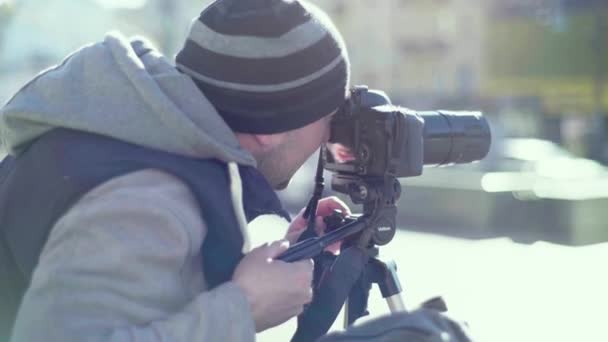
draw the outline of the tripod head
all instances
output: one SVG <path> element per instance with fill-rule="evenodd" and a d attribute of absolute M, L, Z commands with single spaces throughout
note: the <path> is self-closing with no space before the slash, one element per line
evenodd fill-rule
<path fill-rule="evenodd" d="M 379 246 L 388 244 L 394 237 L 396 230 L 396 218 L 397 210 L 396 203 L 400 196 L 401 192 L 401 186 L 397 178 L 387 175 L 383 177 L 364 176 L 340 174 L 335 174 L 332 180 L 332 189 L 338 192 L 343 193 L 348 195 L 353 203 L 363 205 L 363 216 L 366 222 L 366 228 L 362 233 L 357 242 L 360 248 L 367 248 L 377 245 Z"/>
<path fill-rule="evenodd" d="M 279 259 L 284 261 L 291 262 L 317 256 L 327 247 L 336 242 L 343 241 L 344 247 L 356 246 L 362 250 L 370 252 L 370 257 L 376 256 L 377 252 L 376 246 L 386 245 L 392 240 L 396 232 L 396 218 L 397 210 L 396 203 L 401 193 L 401 186 L 397 178 L 390 176 L 379 177 L 335 174 L 332 180 L 332 189 L 348 195 L 353 203 L 363 205 L 363 214 L 347 216 L 337 212 L 326 218 L 327 232 L 324 236 L 312 236 L 302 240 L 288 249 Z M 314 195 L 309 206 L 316 208 L 317 199 Z M 309 227 L 309 231 L 314 231 L 314 227 Z M 322 161 L 318 167 L 322 168 Z"/>

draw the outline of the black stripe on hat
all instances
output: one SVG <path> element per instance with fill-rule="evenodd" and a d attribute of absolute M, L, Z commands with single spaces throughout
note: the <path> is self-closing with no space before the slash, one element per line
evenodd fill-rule
<path fill-rule="evenodd" d="M 302 103 L 298 105 L 287 108 L 280 115 L 276 115 L 270 118 L 259 115 L 257 116 L 246 116 L 219 109 L 220 114 L 231 129 L 236 132 L 258 134 L 272 134 L 296 129 L 307 125 L 329 114 L 343 104 L 345 91 L 343 88 L 334 88 L 320 96 L 312 98 L 309 102 Z"/>
<path fill-rule="evenodd" d="M 342 52 L 331 35 L 327 34 L 324 38 L 307 48 L 287 56 L 275 58 L 239 58 L 216 53 L 200 46 L 191 40 L 187 40 L 185 46 L 176 57 L 176 63 L 207 77 L 220 81 L 252 85 L 272 85 L 296 80 L 316 72 L 328 65 L 338 57 Z"/>
<path fill-rule="evenodd" d="M 248 117 L 272 118 L 273 121 L 277 116 L 283 116 L 293 107 L 297 107 L 307 103 L 313 103 L 318 99 L 327 96 L 328 93 L 333 93 L 334 89 L 341 89 L 342 94 L 341 98 L 343 101 L 346 91 L 347 83 L 347 66 L 345 61 L 341 61 L 335 68 L 321 77 L 296 88 L 280 91 L 264 93 L 232 90 L 219 87 L 194 79 L 196 84 L 214 106 L 215 108 L 224 112 L 231 113 L 235 116 Z"/>
<path fill-rule="evenodd" d="M 292 90 L 265 94 L 237 91 L 229 91 L 221 88 L 217 88 L 201 82 L 195 82 L 215 107 L 231 129 L 237 132 L 260 134 L 272 134 L 302 127 L 315 121 L 337 109 L 344 102 L 347 84 L 346 63 L 341 63 L 337 69 L 318 80 Z"/>
<path fill-rule="evenodd" d="M 233 1 L 219 1 L 209 7 L 201 13 L 199 19 L 210 28 L 216 32 L 228 35 L 249 35 L 263 37 L 278 37 L 288 32 L 297 26 L 311 19 L 307 12 L 298 1 L 272 1 L 264 0 L 258 1 L 244 0 L 235 0 Z M 271 7 L 266 3 L 274 2 Z"/>

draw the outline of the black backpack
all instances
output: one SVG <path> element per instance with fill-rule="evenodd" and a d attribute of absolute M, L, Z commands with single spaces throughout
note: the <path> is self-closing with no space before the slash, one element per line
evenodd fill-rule
<path fill-rule="evenodd" d="M 362 324 L 351 327 L 342 332 L 335 332 L 327 335 L 319 339 L 318 342 L 335 342 L 358 341 L 383 342 L 471 342 L 472 339 L 465 324 L 456 321 L 434 309 L 423 308 L 410 312 L 402 312 L 380 317 Z"/>
<path fill-rule="evenodd" d="M 242 257 L 241 247 L 243 240 L 237 220 L 231 207 L 225 204 L 231 203 L 228 176 L 225 163 L 219 160 L 190 158 L 145 148 L 99 135 L 65 129 L 56 129 L 35 140 L 20 157 L 7 156 L 0 163 L 0 342 L 8 340 L 19 306 L 50 230 L 58 218 L 62 215 L 85 193 L 108 179 L 146 168 L 155 168 L 176 176 L 189 186 L 198 203 L 209 229 L 201 251 L 203 255 L 203 269 L 210 289 L 231 279 L 234 269 Z M 262 214 L 272 213 L 288 218 L 276 194 L 256 168 L 249 166 L 239 166 L 243 188 L 244 210 L 247 222 Z"/>
<path fill-rule="evenodd" d="M 20 302 L 26 285 L 25 281 L 21 276 L 2 230 L 0 226 L 0 320 L 0 342 L 8 341 L 10 337 L 10 331 L 13 323 L 14 317 Z M 5 171 L 11 167 L 13 162 L 13 158 L 5 158 L 0 164 L 0 187 L 3 183 L 4 179 L 3 175 L 8 175 Z"/>

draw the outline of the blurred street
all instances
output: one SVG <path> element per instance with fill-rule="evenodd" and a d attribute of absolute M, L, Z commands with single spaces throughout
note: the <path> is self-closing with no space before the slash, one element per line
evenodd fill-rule
<path fill-rule="evenodd" d="M 605 309 L 608 305 L 608 279 L 604 264 L 608 257 L 608 243 L 580 247 L 568 247 L 541 242 L 530 245 L 517 244 L 506 238 L 482 240 L 469 240 L 400 230 L 390 244 L 381 248 L 382 258 L 392 258 L 398 263 L 400 280 L 404 289 L 404 298 L 408 308 L 414 308 L 423 301 L 437 295 L 442 295 L 449 306 L 451 315 L 468 322 L 478 341 L 506 342 L 519 341 L 608 341 L 608 332 L 604 327 L 606 314 Z M 262 219 L 250 225 L 254 245 L 280 238 L 283 229 L 274 224 L 265 224 Z M 259 335 L 259 341 L 288 341 L 295 328 L 295 319 Z M 374 286 L 369 304 L 372 318 L 389 312 L 379 294 L 379 290 Z M 341 315 L 336 321 L 332 329 L 341 329 L 342 320 Z"/>

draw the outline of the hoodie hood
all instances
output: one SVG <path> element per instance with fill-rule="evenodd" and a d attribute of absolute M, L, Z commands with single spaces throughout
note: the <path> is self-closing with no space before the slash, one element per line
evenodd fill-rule
<path fill-rule="evenodd" d="M 243 165 L 255 166 L 255 161 L 249 152 L 241 148 L 234 134 L 189 77 L 181 73 L 164 57 L 143 40 L 137 39 L 129 42 L 118 33 L 110 33 L 102 42 L 84 47 L 71 55 L 60 65 L 44 71 L 23 87 L 0 111 L 0 137 L 3 149 L 11 154 L 20 154 L 34 139 L 55 128 L 66 128 L 99 134 L 150 148 L 195 158 L 215 158 L 228 162 L 236 162 Z"/>

